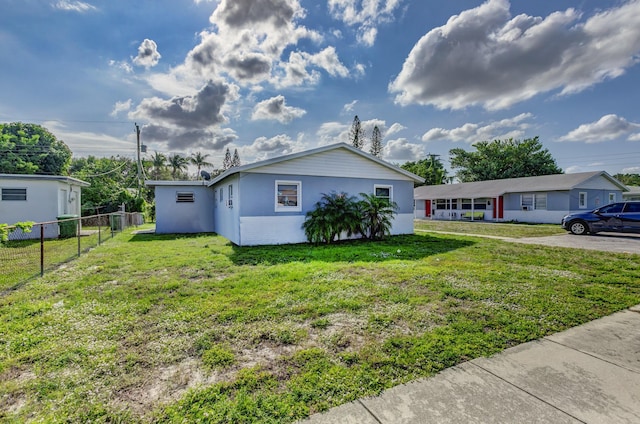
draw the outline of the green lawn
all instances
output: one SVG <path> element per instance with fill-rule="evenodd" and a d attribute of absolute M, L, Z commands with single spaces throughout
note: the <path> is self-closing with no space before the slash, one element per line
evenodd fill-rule
<path fill-rule="evenodd" d="M 465 234 L 472 234 L 487 235 L 516 238 L 548 236 L 567 233 L 560 225 L 544 224 L 537 224 L 533 225 L 529 224 L 503 223 L 476 221 L 421 220 L 415 220 L 415 228 L 419 230 L 449 232 Z"/>
<path fill-rule="evenodd" d="M 326 409 L 441 370 L 461 362 L 553 333 L 640 303 L 640 263 L 638 256 L 515 244 L 490 239 L 429 233 L 391 238 L 383 242 L 349 242 L 327 247 L 303 245 L 238 248 L 216 235 L 162 236 L 123 233 L 73 262 L 0 297 L 0 422 L 29 422 L 289 422 Z"/>

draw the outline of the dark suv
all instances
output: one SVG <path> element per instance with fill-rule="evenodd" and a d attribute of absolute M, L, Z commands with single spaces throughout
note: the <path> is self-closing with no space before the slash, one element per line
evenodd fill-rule
<path fill-rule="evenodd" d="M 588 233 L 594 234 L 601 231 L 626 232 L 640 233 L 640 201 L 629 201 L 609 204 L 588 212 L 574 213 L 564 216 L 562 220 L 562 227 L 574 234 L 581 235 Z"/>

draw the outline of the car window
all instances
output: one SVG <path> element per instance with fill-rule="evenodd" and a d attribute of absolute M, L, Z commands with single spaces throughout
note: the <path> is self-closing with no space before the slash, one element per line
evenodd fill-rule
<path fill-rule="evenodd" d="M 626 205 L 625 212 L 632 213 L 640 213 L 640 203 L 627 203 Z"/>
<path fill-rule="evenodd" d="M 623 209 L 624 203 L 615 203 L 617 204 L 613 204 L 605 206 L 599 209 L 599 213 L 610 213 L 608 214 L 615 213 L 621 213 Z"/>

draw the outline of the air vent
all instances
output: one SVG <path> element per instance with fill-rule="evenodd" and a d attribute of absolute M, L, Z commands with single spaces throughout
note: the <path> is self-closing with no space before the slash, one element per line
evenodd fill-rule
<path fill-rule="evenodd" d="M 195 196 L 193 192 L 177 192 L 176 195 L 176 202 L 179 203 L 193 203 L 195 200 Z"/>

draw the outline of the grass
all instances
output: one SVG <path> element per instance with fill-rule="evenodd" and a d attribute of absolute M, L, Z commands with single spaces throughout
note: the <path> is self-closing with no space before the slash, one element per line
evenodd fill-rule
<path fill-rule="evenodd" d="M 415 220 L 415 226 L 416 230 L 448 232 L 466 234 L 474 234 L 516 238 L 533 237 L 538 237 L 562 234 L 566 234 L 566 230 L 563 230 L 560 225 L 544 224 L 499 223 L 476 221 L 457 221 L 435 220 Z"/>
<path fill-rule="evenodd" d="M 353 241 L 330 246 L 297 245 L 237 248 L 216 235 L 162 236 L 125 233 L 61 268 L 0 297 L 0 421 L 13 422 L 288 422 L 423 376 L 428 376 L 450 366 L 589 321 L 640 302 L 640 268 L 638 256 L 515 244 L 489 239 L 431 233 L 394 237 L 382 242 Z"/>

